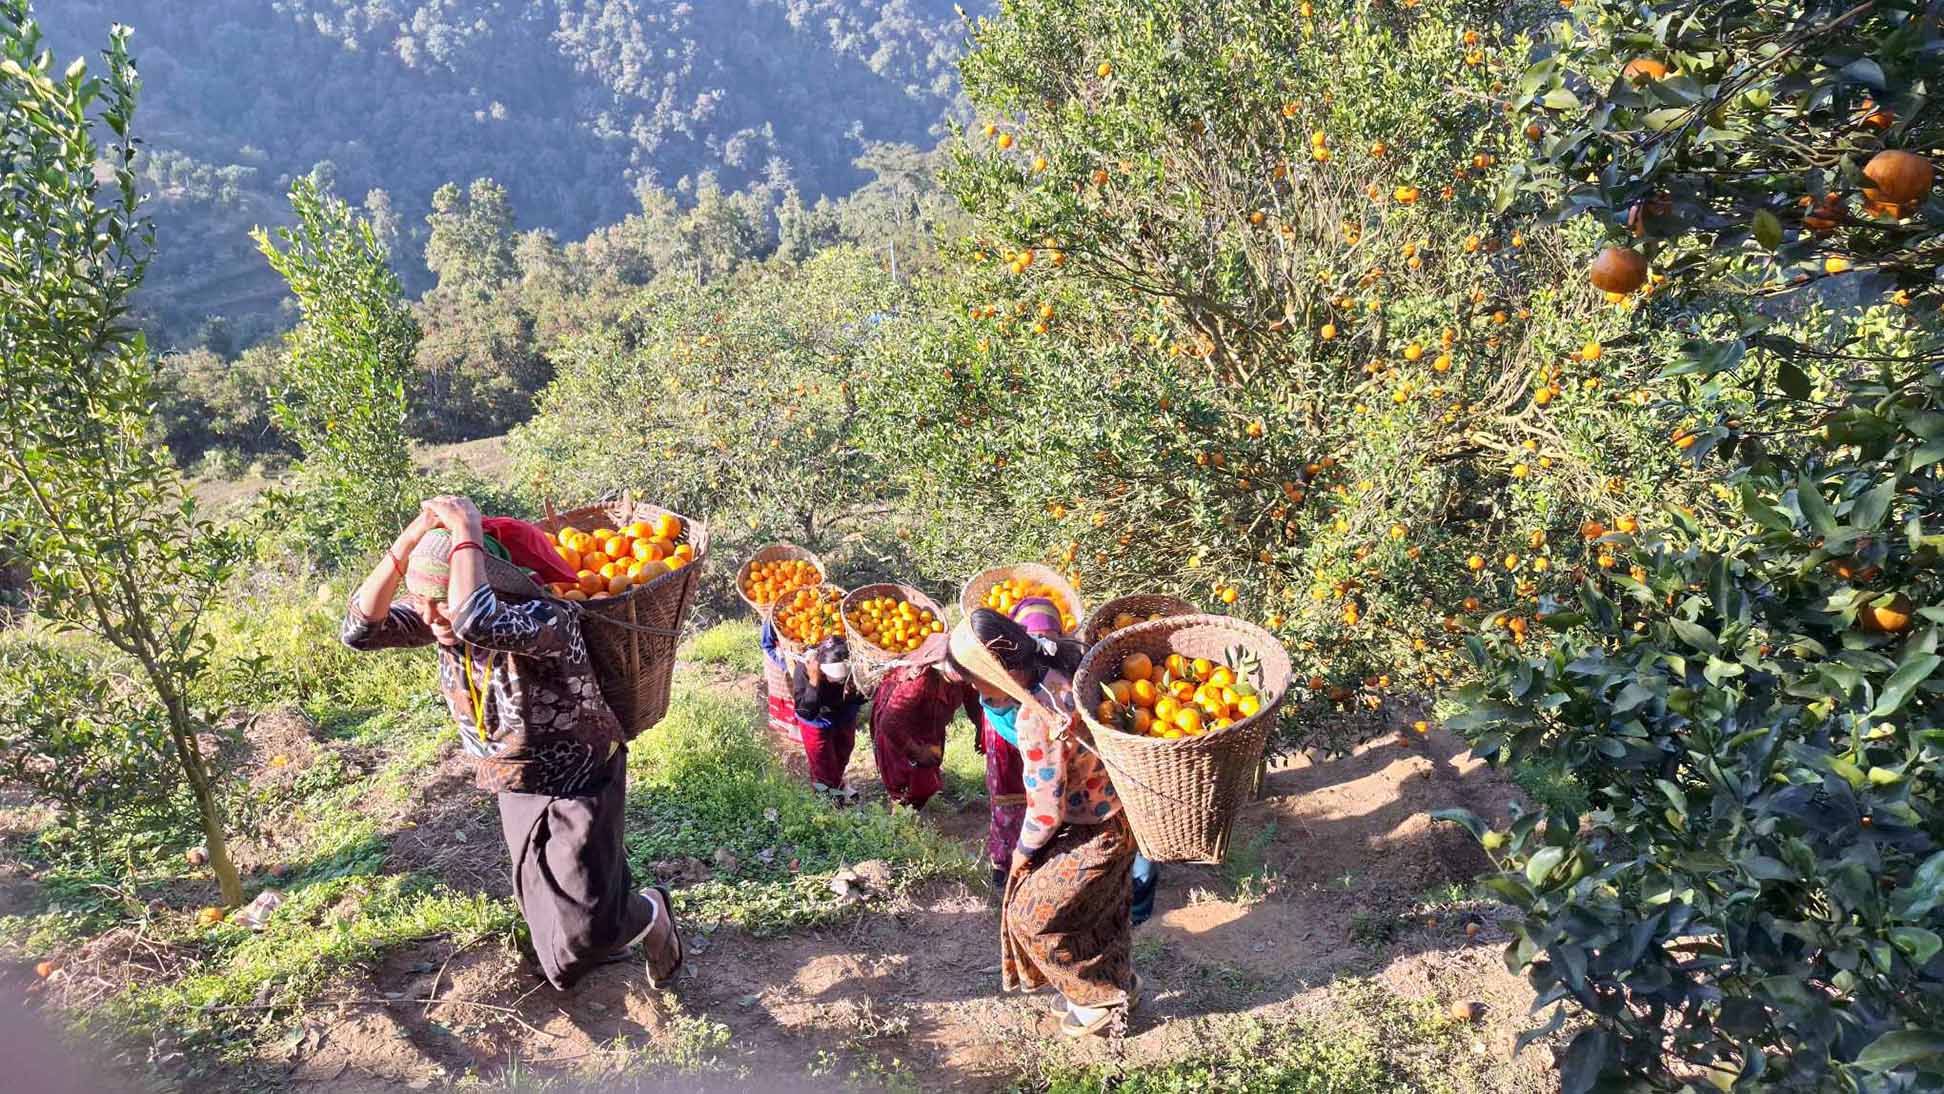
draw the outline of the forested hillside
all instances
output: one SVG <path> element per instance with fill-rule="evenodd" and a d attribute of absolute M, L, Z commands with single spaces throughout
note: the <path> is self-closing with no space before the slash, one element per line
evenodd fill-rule
<path fill-rule="evenodd" d="M 491 177 L 506 189 L 522 229 L 547 228 L 570 240 L 641 209 L 637 185 L 648 180 L 685 196 L 682 181 L 709 170 L 730 190 L 757 181 L 799 189 L 806 199 L 848 193 L 870 176 L 853 164 L 869 139 L 932 146 L 955 99 L 960 23 L 947 0 L 720 0 L 706 4 L 649 0 L 353 0 L 64 0 L 40 12 L 58 51 L 81 55 L 112 21 L 135 27 L 144 91 L 147 149 L 140 166 L 166 246 L 145 299 L 151 325 L 167 343 L 182 344 L 209 314 L 259 326 L 284 295 L 247 240 L 246 228 L 282 218 L 289 177 L 314 171 L 339 194 L 366 205 L 405 240 L 395 251 L 410 290 L 430 284 L 417 259 L 433 192 L 445 182 Z"/>

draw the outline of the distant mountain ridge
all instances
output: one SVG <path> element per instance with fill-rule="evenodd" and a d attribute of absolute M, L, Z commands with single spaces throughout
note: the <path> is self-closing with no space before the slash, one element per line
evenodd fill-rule
<path fill-rule="evenodd" d="M 35 9 L 61 55 L 96 54 L 111 23 L 129 24 L 144 86 L 138 117 L 165 255 L 150 284 L 169 299 L 174 327 L 198 307 L 240 299 L 255 306 L 270 289 L 235 267 L 248 248 L 240 230 L 274 212 L 288 179 L 322 164 L 336 191 L 355 202 L 383 188 L 402 234 L 401 259 L 409 283 L 424 285 L 414 243 L 436 186 L 489 175 L 506 187 L 522 228 L 545 227 L 573 239 L 636 210 L 635 185 L 715 172 L 726 188 L 759 179 L 790 179 L 806 198 L 847 193 L 867 177 L 852 165 L 865 139 L 931 145 L 958 99 L 955 64 L 965 31 L 948 0 L 45 0 Z M 184 234 L 196 238 L 197 255 L 180 256 Z"/>

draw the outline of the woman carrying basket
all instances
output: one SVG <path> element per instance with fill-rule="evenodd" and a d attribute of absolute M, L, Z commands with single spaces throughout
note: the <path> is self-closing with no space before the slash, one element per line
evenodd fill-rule
<path fill-rule="evenodd" d="M 941 769 L 949 724 L 962 708 L 977 735 L 984 729 L 979 696 L 943 658 L 943 645 L 927 646 L 927 656 L 939 658 L 925 663 L 901 665 L 887 671 L 875 690 L 871 705 L 870 729 L 874 758 L 889 799 L 918 811 L 942 788 Z"/>
<path fill-rule="evenodd" d="M 476 758 L 476 786 L 497 794 L 504 837 L 512 859 L 514 890 L 540 966 L 550 984 L 565 991 L 596 966 L 645 952 L 648 979 L 657 988 L 672 982 L 684 957 L 666 889 L 634 890 L 622 840 L 627 751 L 621 725 L 600 692 L 578 616 L 571 608 L 543 596 L 529 571 L 548 581 L 571 579 L 542 531 L 515 519 L 484 519 L 465 497 L 431 498 L 357 590 L 348 608 L 341 639 L 357 651 L 437 645 L 440 685 L 468 753 Z M 409 606 L 392 602 L 401 579 L 410 595 Z"/>
<path fill-rule="evenodd" d="M 814 788 L 843 805 L 855 799 L 858 793 L 845 783 L 845 773 L 855 745 L 855 729 L 864 698 L 851 684 L 848 643 L 835 636 L 806 651 L 800 662 L 782 654 L 773 622 L 764 622 L 758 641 L 765 655 L 783 669 L 791 694 L 791 711 L 800 734 Z"/>
<path fill-rule="evenodd" d="M 1132 968 L 1130 906 L 1134 840 L 1102 760 L 1082 739 L 1070 679 L 1084 652 L 1075 640 L 1035 637 L 1017 622 L 996 612 L 979 608 L 952 632 L 949 657 L 989 702 L 1017 704 L 1017 729 L 1027 803 L 1001 906 L 1002 983 L 1007 990 L 1033 991 L 1050 983 L 1065 999 L 1062 1033 L 1075 1038 L 1099 1032 L 1137 1003 L 1140 983 Z"/>
<path fill-rule="evenodd" d="M 1021 779 L 1022 763 L 1017 748 L 1016 717 L 1019 707 L 1010 700 L 996 704 L 982 697 L 981 704 L 987 725 L 982 737 L 987 763 L 987 788 L 992 801 L 992 817 L 988 835 L 988 850 L 994 864 L 994 887 L 1003 891 L 1010 861 L 1025 813 L 1025 795 Z M 1159 866 L 1136 851 L 1131 868 L 1132 886 L 1131 923 L 1137 927 L 1152 917 L 1160 880 Z M 1049 599 L 1035 597 L 1022 600 L 1010 614 L 1034 639 L 1059 639 L 1063 633 L 1059 608 Z"/>

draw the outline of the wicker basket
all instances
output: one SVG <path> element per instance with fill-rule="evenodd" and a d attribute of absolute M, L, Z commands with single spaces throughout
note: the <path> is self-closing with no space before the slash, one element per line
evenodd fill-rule
<path fill-rule="evenodd" d="M 992 568 L 982 572 L 969 579 L 960 592 L 959 604 L 965 616 L 984 606 L 987 593 L 995 586 L 1006 580 L 1017 578 L 1048 586 L 1062 595 L 1067 601 L 1068 614 L 1076 620 L 1076 629 L 1087 617 L 1084 602 L 1077 590 L 1059 573 L 1051 568 L 1036 563 L 1023 563 L 1010 566 Z"/>
<path fill-rule="evenodd" d="M 1137 622 L 1147 622 L 1150 615 L 1166 617 L 1195 613 L 1197 609 L 1192 603 L 1179 597 L 1157 594 L 1138 594 L 1110 600 L 1096 609 L 1087 619 L 1081 630 L 1081 639 L 1090 649 L 1104 638 L 1103 630 L 1118 615 L 1124 612 L 1133 615 Z"/>
<path fill-rule="evenodd" d="M 1153 861 L 1217 863 L 1225 856 L 1235 816 L 1253 794 L 1267 738 L 1290 681 L 1291 667 L 1287 652 L 1262 628 L 1225 616 L 1194 614 L 1138 624 L 1112 634 L 1090 650 L 1074 677 L 1077 696 L 1099 696 L 1102 683 L 1115 677 L 1126 654 L 1143 651 L 1158 665 L 1172 653 L 1224 662 L 1238 647 L 1260 660 L 1260 679 L 1253 681 L 1264 701 L 1259 713 L 1195 738 L 1161 739 L 1127 734 L 1100 724 L 1089 701 L 1078 704 L 1121 799 L 1142 852 Z"/>
<path fill-rule="evenodd" d="M 787 660 L 802 661 L 809 648 L 792 639 L 777 629 L 775 635 L 777 648 L 784 654 Z M 834 591 L 839 598 L 841 615 L 841 602 L 847 591 L 840 586 L 828 583 L 813 587 L 820 591 Z M 776 605 L 772 604 L 764 608 L 762 617 L 765 623 L 773 625 Z"/>
<path fill-rule="evenodd" d="M 891 596 L 928 610 L 943 624 L 946 620 L 944 610 L 938 603 L 916 588 L 896 583 L 880 583 L 862 586 L 849 592 L 843 602 L 844 629 L 849 645 L 853 677 L 860 691 L 868 693 L 875 688 L 889 669 L 901 663 L 927 664 L 943 657 L 950 636 L 943 632 L 932 635 L 915 651 L 908 653 L 890 651 L 878 646 L 858 633 L 850 624 L 850 613 L 859 602 L 881 596 Z"/>
<path fill-rule="evenodd" d="M 752 601 L 743 591 L 745 579 L 753 565 L 759 563 L 798 560 L 808 561 L 816 567 L 820 582 L 828 578 L 828 569 L 817 554 L 809 550 L 787 542 L 780 542 L 763 547 L 750 556 L 737 571 L 735 585 L 738 597 L 760 617 L 767 615 L 767 606 Z"/>
<path fill-rule="evenodd" d="M 625 498 L 558 512 L 548 502 L 546 518 L 538 525 L 551 535 L 563 527 L 617 527 L 667 514 L 679 516 L 683 523 L 681 541 L 690 544 L 695 554 L 691 563 L 613 597 L 580 602 L 590 657 L 603 695 L 618 718 L 626 737 L 632 739 L 658 722 L 667 711 L 677 646 L 707 559 L 707 522 L 683 517 L 663 508 Z"/>

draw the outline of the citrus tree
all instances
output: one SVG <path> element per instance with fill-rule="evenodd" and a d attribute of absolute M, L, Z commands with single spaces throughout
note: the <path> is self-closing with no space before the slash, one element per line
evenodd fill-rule
<path fill-rule="evenodd" d="M 43 657 L 7 658 L 8 693 L 20 698 L 55 677 L 65 682 L 44 695 L 49 708 L 0 703 L 5 764 L 46 772 L 91 749 L 123 747 L 147 756 L 157 726 L 191 796 L 225 903 L 241 901 L 241 883 L 226 850 L 224 815 L 214 774 L 199 741 L 225 714 L 214 682 L 206 611 L 230 579 L 237 543 L 201 520 L 166 447 L 155 436 L 156 376 L 141 335 L 127 321 L 130 297 L 140 283 L 153 244 L 132 173 L 136 147 L 131 128 L 138 83 L 124 28 L 112 31 L 100 77 L 79 60 L 58 69 L 24 0 L 0 2 L 0 202 L 9 230 L 0 233 L 0 380 L 8 393 L 0 408 L 0 534 L 30 567 L 34 610 L 60 626 L 86 631 L 124 655 L 143 686 L 137 693 L 83 685 Z M 140 789 L 120 782 L 144 804 L 171 800 L 178 782 L 153 770 Z M 89 722 L 54 724 L 35 712 L 50 708 Z"/>
<path fill-rule="evenodd" d="M 1569 763 L 1590 793 L 1589 815 L 1540 810 L 1495 833 L 1459 813 L 1506 869 L 1491 886 L 1527 913 L 1507 956 L 1533 980 L 1542 1009 L 1571 1001 L 1587 1021 L 1563 1059 L 1563 1090 L 1714 1088 L 1891 1091 L 1935 1089 L 1944 1076 L 1944 800 L 1940 801 L 1938 520 L 1944 441 L 1944 340 L 1935 321 L 1939 207 L 1928 181 L 1915 193 L 1870 170 L 1886 148 L 1930 162 L 1939 128 L 1932 90 L 1941 43 L 1935 16 L 1913 5 L 1802 3 L 1699 11 L 1678 5 L 1576 6 L 1516 88 L 1540 146 L 1500 192 L 1509 207 L 1537 199 L 1555 219 L 1599 222 L 1604 240 L 1662 268 L 1661 301 L 1636 315 L 1688 325 L 1695 335 L 1665 361 L 1659 390 L 1682 421 L 1671 438 L 1690 466 L 1717 486 L 1698 507 L 1659 509 L 1652 521 L 1589 529 L 1611 565 L 1547 602 L 1542 641 L 1516 648 L 1490 632 L 1467 640 L 1482 678 L 1459 695 L 1457 726 L 1489 757 Z M 1607 272 L 1646 269 L 1626 258 Z"/>
<path fill-rule="evenodd" d="M 273 269 L 287 281 L 304 318 L 285 338 L 284 388 L 273 399 L 273 420 L 300 448 L 305 493 L 294 499 L 300 537 L 328 560 L 363 553 L 393 534 L 409 515 L 420 496 L 406 438 L 407 385 L 421 331 L 368 220 L 356 214 L 345 201 L 320 190 L 314 179 L 301 176 L 289 191 L 297 224 L 272 231 L 257 228 L 253 238 Z"/>
<path fill-rule="evenodd" d="M 1006 556 L 1047 557 L 1095 597 L 1163 589 L 1264 622 L 1294 646 L 1312 713 L 1441 680 L 1459 633 L 1496 617 L 1524 635 L 1532 600 L 1586 558 L 1575 531 L 1589 515 L 1614 521 L 1666 489 L 1676 453 L 1641 398 L 1642 365 L 1673 335 L 1638 331 L 1574 270 L 1591 229 L 1519 226 L 1494 208 L 1503 170 L 1530 147 L 1503 85 L 1528 44 L 1492 11 L 1446 0 L 1401 4 L 1013 1 L 976 26 L 964 83 L 982 118 L 959 139 L 947 181 L 973 217 L 973 231 L 950 250 L 958 271 L 928 302 L 929 323 L 895 339 L 868 389 L 870 444 L 925 509 L 948 513 L 921 552 L 936 568 L 961 572 Z"/>
<path fill-rule="evenodd" d="M 884 514 L 873 464 L 850 440 L 861 411 L 854 386 L 866 354 L 901 303 L 903 293 L 867 252 L 839 246 L 799 266 L 781 261 L 736 279 L 697 285 L 672 278 L 638 292 L 614 329 L 573 339 L 560 353 L 556 378 L 540 397 L 537 416 L 513 434 L 520 475 L 541 494 L 569 506 L 632 489 L 638 496 L 714 522 L 719 544 L 783 537 L 811 546 L 828 546 L 860 516 L 860 507 Z"/>

